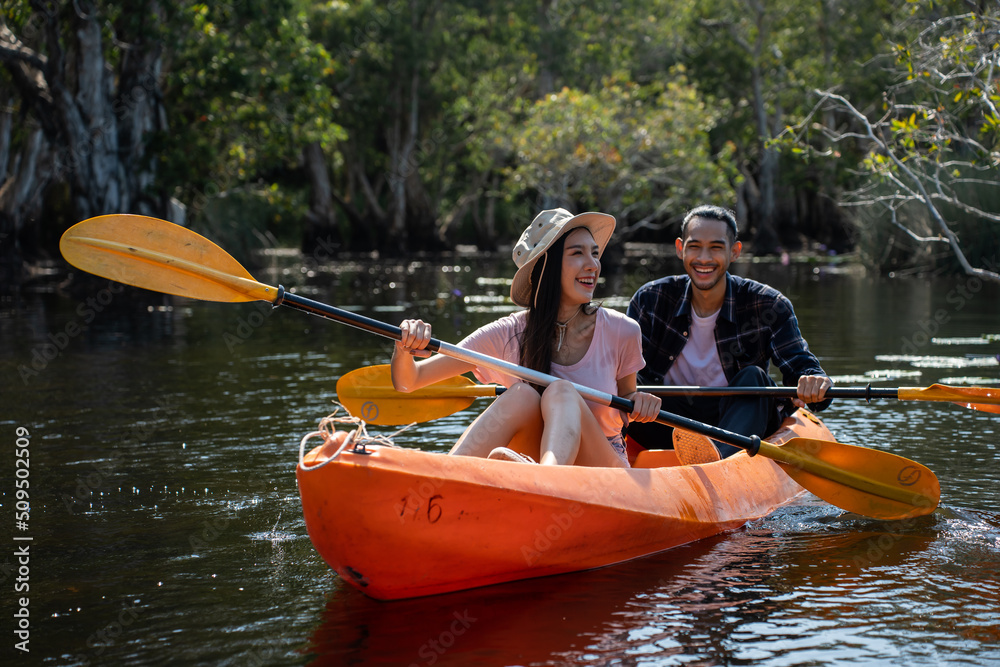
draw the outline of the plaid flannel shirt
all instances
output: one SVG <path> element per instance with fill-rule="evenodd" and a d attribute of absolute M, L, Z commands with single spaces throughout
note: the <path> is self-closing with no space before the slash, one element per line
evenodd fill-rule
<path fill-rule="evenodd" d="M 767 372 L 772 359 L 781 372 L 784 386 L 796 386 L 799 378 L 805 375 L 826 375 L 817 359 L 810 351 L 802 336 L 790 301 L 778 291 L 764 284 L 726 273 L 727 284 L 725 298 L 716 323 L 715 335 L 720 361 L 727 379 L 731 381 L 739 371 L 753 364 Z M 691 288 L 689 276 L 667 276 L 641 286 L 631 300 L 626 314 L 639 322 L 642 334 L 642 349 L 646 365 L 638 374 L 640 384 L 662 385 L 664 377 L 687 342 L 691 323 Z M 816 412 L 825 408 L 831 403 L 829 399 L 809 406 Z"/>

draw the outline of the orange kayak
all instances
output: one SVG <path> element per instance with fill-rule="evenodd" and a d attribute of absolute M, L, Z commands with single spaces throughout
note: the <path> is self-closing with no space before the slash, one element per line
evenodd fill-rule
<path fill-rule="evenodd" d="M 770 459 L 741 452 L 718 462 L 692 466 L 680 466 L 672 450 L 640 452 L 631 469 L 549 466 L 457 456 L 379 445 L 339 449 L 331 443 L 316 447 L 300 458 L 296 473 L 308 534 L 319 554 L 343 579 L 372 598 L 387 600 L 425 596 L 516 580 L 602 567 L 657 552 L 740 527 L 749 520 L 765 516 L 804 490 Z M 794 437 L 835 439 L 822 422 L 808 411 L 799 410 L 767 441 L 779 445 Z"/>

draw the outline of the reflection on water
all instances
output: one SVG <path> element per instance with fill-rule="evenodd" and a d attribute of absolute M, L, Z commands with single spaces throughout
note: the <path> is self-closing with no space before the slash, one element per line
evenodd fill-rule
<path fill-rule="evenodd" d="M 1000 363 L 996 357 L 978 356 L 953 357 L 924 355 L 920 356 L 906 355 L 876 355 L 876 360 L 881 362 L 900 363 L 908 364 L 916 368 L 982 368 L 997 367 Z"/>
<path fill-rule="evenodd" d="M 942 507 L 931 516 L 904 522 L 878 522 L 842 512 L 810 496 L 738 531 L 615 567 L 417 600 L 377 603 L 344 586 L 319 559 L 306 536 L 293 475 L 299 439 L 333 408 L 336 378 L 351 369 L 388 360 L 391 343 L 334 323 L 262 304 L 205 304 L 147 294 L 138 306 L 122 292 L 100 284 L 80 295 L 29 295 L 0 312 L 0 359 L 5 375 L 3 426 L 31 431 L 31 664 L 370 664 L 374 665 L 523 664 L 1000 664 L 1000 516 L 997 415 L 933 403 L 839 400 L 823 416 L 838 440 L 901 454 L 930 466 L 942 482 Z M 791 296 L 810 345 L 840 384 L 927 386 L 932 382 L 998 384 L 996 289 L 987 285 L 973 298 L 948 302 L 949 282 L 876 281 L 803 267 L 746 267 Z M 434 323 L 436 337 L 453 342 L 505 309 L 506 264 L 439 272 L 432 263 L 379 267 L 358 263 L 316 273 L 309 291 L 315 298 L 389 322 L 414 313 Z M 403 446 L 446 451 L 486 399 L 470 410 L 414 427 L 395 438 Z M 610 307 L 623 307 L 630 293 L 661 269 L 648 264 L 607 276 L 602 291 Z M 0 580 L 10 600 L 15 565 L 8 550 L 0 562 Z M 14 526 L 12 484 L 3 484 L 1 522 Z M 277 282 L 294 283 L 297 273 L 276 267 Z M 107 289 L 100 313 L 86 301 Z"/>
<path fill-rule="evenodd" d="M 952 520 L 929 516 L 898 526 L 838 514 L 821 503 L 792 506 L 736 532 L 612 568 L 390 604 L 373 601 L 344 587 L 328 600 L 322 621 L 311 638 L 309 652 L 318 664 L 443 664 L 616 664 L 624 653 L 627 664 L 860 664 L 904 657 L 917 663 L 931 659 L 947 664 L 998 658 L 1000 647 L 986 651 L 962 638 L 996 643 L 1000 626 L 989 590 L 996 582 L 997 553 L 980 567 L 979 555 L 955 553 Z M 995 526 L 980 537 L 995 542 L 1000 535 Z M 959 522 L 981 523 L 970 515 Z"/>

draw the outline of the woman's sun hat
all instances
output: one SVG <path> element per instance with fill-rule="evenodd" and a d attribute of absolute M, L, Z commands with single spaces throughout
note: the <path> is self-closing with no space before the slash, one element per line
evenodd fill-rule
<path fill-rule="evenodd" d="M 531 299 L 531 274 L 536 263 L 563 233 L 579 227 L 585 227 L 590 231 L 599 247 L 599 255 L 603 253 L 614 231 L 616 223 L 614 216 L 596 212 L 587 212 L 575 215 L 562 208 L 541 211 L 523 233 L 513 249 L 512 258 L 518 269 L 512 281 L 510 294 L 513 302 L 521 307 L 528 307 Z"/>

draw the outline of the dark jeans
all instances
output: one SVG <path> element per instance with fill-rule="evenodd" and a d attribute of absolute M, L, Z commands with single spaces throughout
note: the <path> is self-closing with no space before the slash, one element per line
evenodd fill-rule
<path fill-rule="evenodd" d="M 716 426 L 741 435 L 765 437 L 778 429 L 782 418 L 776 399 L 771 397 L 701 396 L 663 397 L 661 409 L 673 414 Z M 648 449 L 672 449 L 671 439 L 672 427 L 655 422 L 641 423 L 629 423 L 627 434 Z M 774 382 L 767 373 L 757 366 L 750 366 L 740 371 L 733 379 L 729 386 L 776 386 Z M 725 458 L 742 450 L 734 446 L 714 441 L 721 455 Z"/>

